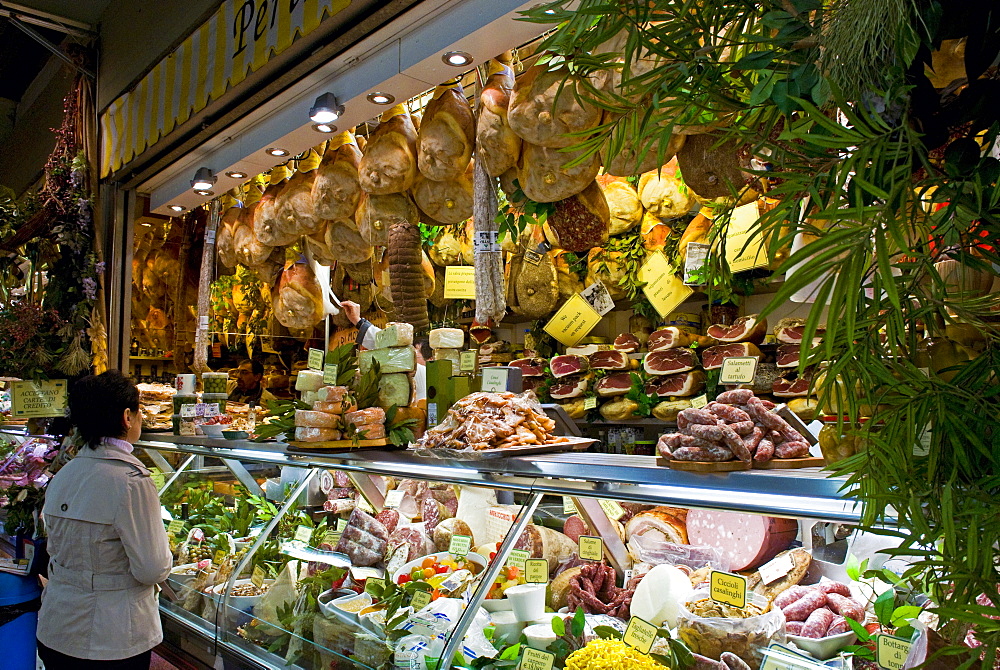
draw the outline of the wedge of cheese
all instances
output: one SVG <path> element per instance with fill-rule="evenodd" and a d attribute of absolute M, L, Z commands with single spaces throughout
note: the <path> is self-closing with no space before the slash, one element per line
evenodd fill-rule
<path fill-rule="evenodd" d="M 387 327 L 375 334 L 375 348 L 380 349 L 394 347 L 411 346 L 413 343 L 414 328 L 412 324 L 396 322 L 390 322 Z"/>
<path fill-rule="evenodd" d="M 381 374 L 388 374 L 414 371 L 416 366 L 415 350 L 410 346 L 370 350 L 361 352 L 359 359 L 359 369 L 363 375 L 372 367 L 372 360 L 379 362 Z"/>
<path fill-rule="evenodd" d="M 464 343 L 465 335 L 461 329 L 451 328 L 439 328 L 430 331 L 429 336 L 429 343 L 432 349 L 461 349 Z"/>
<path fill-rule="evenodd" d="M 412 383 L 409 375 L 405 373 L 383 374 L 379 384 L 378 406 L 387 409 L 394 405 L 401 407 L 409 405 L 410 401 Z"/>

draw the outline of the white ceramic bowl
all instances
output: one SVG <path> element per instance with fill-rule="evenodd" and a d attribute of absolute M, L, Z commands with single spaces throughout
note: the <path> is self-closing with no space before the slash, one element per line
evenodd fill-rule
<path fill-rule="evenodd" d="M 372 596 L 366 593 L 356 594 L 337 595 L 339 591 L 329 590 L 320 595 L 317 600 L 320 610 L 329 619 L 350 619 L 356 621 L 360 611 L 374 602 Z M 343 609 L 336 605 L 349 603 L 353 606 L 348 609 Z"/>
<path fill-rule="evenodd" d="M 231 608 L 243 611 L 246 611 L 253 606 L 262 598 L 264 594 L 250 596 L 231 596 L 229 603 Z M 226 586 L 227 588 L 227 583 L 223 583 L 212 587 L 211 592 L 216 598 L 220 606 L 224 603 Z M 252 584 L 250 579 L 238 579 L 234 584 L 234 587 Z M 275 579 L 264 579 L 264 585 L 269 588 L 274 583 Z"/>
<path fill-rule="evenodd" d="M 489 612 L 512 611 L 512 606 L 508 598 L 505 597 L 500 599 L 485 599 L 482 603 L 482 607 Z"/>
<path fill-rule="evenodd" d="M 838 652 L 856 641 L 856 635 L 852 630 L 848 632 L 822 638 L 811 638 L 787 634 L 787 638 L 799 648 L 820 660 L 827 660 L 834 657 Z"/>
<path fill-rule="evenodd" d="M 205 436 L 215 438 L 223 438 L 222 431 L 229 428 L 222 424 L 202 424 L 201 429 Z"/>
<path fill-rule="evenodd" d="M 434 557 L 440 561 L 451 556 L 449 552 L 445 551 L 423 556 L 409 562 L 393 573 L 391 577 L 394 583 L 398 583 L 398 577 L 403 574 L 409 575 L 413 568 L 420 566 L 424 559 L 429 556 Z M 481 555 L 470 551 L 466 556 L 467 561 L 476 564 L 480 569 L 475 574 L 479 574 L 485 569 L 486 563 L 486 559 Z"/>
<path fill-rule="evenodd" d="M 188 573 L 188 570 L 195 568 L 198 563 L 189 563 L 185 564 L 179 565 L 171 569 L 171 571 L 169 579 L 183 586 L 185 586 L 192 582 L 197 575 L 196 571 Z"/>

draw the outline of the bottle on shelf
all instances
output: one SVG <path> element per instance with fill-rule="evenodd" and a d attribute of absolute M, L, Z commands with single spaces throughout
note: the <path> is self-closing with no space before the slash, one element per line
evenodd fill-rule
<path fill-rule="evenodd" d="M 140 348 L 137 338 L 133 337 L 130 344 L 130 356 L 138 356 Z"/>

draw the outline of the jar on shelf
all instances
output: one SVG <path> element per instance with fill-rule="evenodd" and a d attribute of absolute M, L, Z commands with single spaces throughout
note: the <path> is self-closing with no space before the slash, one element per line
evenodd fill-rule
<path fill-rule="evenodd" d="M 845 422 L 839 429 L 837 423 L 827 423 L 820 430 L 818 438 L 822 455 L 829 465 L 850 457 L 867 448 L 868 444 L 864 437 L 852 434 L 860 428 L 860 423 L 855 429 Z M 862 425 L 867 419 L 861 419 Z"/>

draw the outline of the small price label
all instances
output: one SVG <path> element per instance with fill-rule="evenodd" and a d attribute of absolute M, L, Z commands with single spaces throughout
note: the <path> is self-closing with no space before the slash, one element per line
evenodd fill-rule
<path fill-rule="evenodd" d="M 762 581 L 766 585 L 778 580 L 787 575 L 794 567 L 794 562 L 790 553 L 783 553 L 773 559 L 759 568 L 758 571 Z"/>
<path fill-rule="evenodd" d="M 503 367 L 490 367 L 482 369 L 482 374 L 481 391 L 486 392 L 494 392 L 494 393 L 507 391 L 508 369 Z"/>
<path fill-rule="evenodd" d="M 710 580 L 710 596 L 713 600 L 741 608 L 745 608 L 747 601 L 747 581 L 745 577 L 735 574 L 712 570 Z"/>
<path fill-rule="evenodd" d="M 464 535 L 453 535 L 449 547 L 449 553 L 455 556 L 462 557 L 466 556 L 470 551 L 472 543 L 472 537 Z"/>
<path fill-rule="evenodd" d="M 347 519 L 343 518 L 338 518 L 337 521 L 336 532 L 342 532 L 346 528 L 347 524 Z"/>
<path fill-rule="evenodd" d="M 756 370 L 759 360 L 757 357 L 751 356 L 746 357 L 732 357 L 724 358 L 721 370 L 719 383 L 726 385 L 741 384 L 750 383 L 754 381 Z"/>
<path fill-rule="evenodd" d="M 644 654 L 649 653 L 656 639 L 658 630 L 656 626 L 638 617 L 632 617 L 629 622 L 625 632 L 622 638 L 623 642 Z"/>
<path fill-rule="evenodd" d="M 262 566 L 256 565 L 253 569 L 251 576 L 251 582 L 255 587 L 261 588 L 264 582 L 265 576 L 265 572 Z"/>
<path fill-rule="evenodd" d="M 150 476 L 155 486 L 158 490 L 162 488 L 166 480 L 165 476 L 158 468 L 154 467 L 150 469 Z M 38 458 L 42 458 L 44 454 L 39 455 L 36 448 L 35 456 Z"/>
<path fill-rule="evenodd" d="M 600 537 L 584 535 L 579 537 L 579 549 L 578 554 L 581 559 L 595 561 L 599 561 L 603 560 L 603 542 Z"/>
<path fill-rule="evenodd" d="M 596 396 L 592 396 L 584 398 L 584 410 L 591 410 L 597 408 L 598 404 L 598 400 Z"/>
<path fill-rule="evenodd" d="M 436 426 L 438 422 L 437 411 L 437 402 L 427 402 L 427 426 Z"/>
<path fill-rule="evenodd" d="M 517 568 L 523 571 L 526 566 L 526 562 L 530 557 L 530 552 L 523 550 L 516 550 L 512 550 L 505 565 Z"/>
<path fill-rule="evenodd" d="M 399 507 L 403 499 L 405 492 L 400 489 L 392 489 L 385 495 L 384 506 L 385 509 L 394 509 Z"/>
<path fill-rule="evenodd" d="M 622 507 L 620 503 L 614 500 L 602 499 L 598 501 L 600 506 L 610 520 L 617 521 L 626 514 L 626 510 Z"/>
<path fill-rule="evenodd" d="M 213 559 L 213 563 L 220 566 L 228 555 L 228 554 L 225 550 L 219 549 L 214 554 Z"/>
<path fill-rule="evenodd" d="M 306 526 L 299 525 L 296 529 L 294 535 L 294 540 L 308 544 L 311 538 L 312 529 Z"/>
<path fill-rule="evenodd" d="M 327 544 L 334 547 L 339 543 L 341 536 L 341 532 L 339 531 L 332 530 L 326 532 L 323 537 L 321 543 L 323 544 Z"/>
<path fill-rule="evenodd" d="M 528 263 L 534 266 L 538 266 L 541 262 L 542 258 L 542 255 L 536 251 L 532 250 L 529 250 L 524 253 L 523 260 Z"/>
<path fill-rule="evenodd" d="M 375 515 L 377 513 L 375 509 L 371 503 L 366 499 L 362 497 L 358 502 L 357 505 L 361 510 L 371 515 Z"/>
<path fill-rule="evenodd" d="M 519 670 L 552 670 L 555 658 L 554 654 L 526 647 L 519 666 Z"/>
<path fill-rule="evenodd" d="M 414 593 L 410 603 L 415 613 L 418 612 L 432 602 L 432 595 L 429 591 L 419 590 Z"/>
<path fill-rule="evenodd" d="M 573 515 L 579 513 L 575 504 L 572 498 L 567 496 L 562 496 L 563 506 L 563 513 L 567 515 Z"/>
<path fill-rule="evenodd" d="M 185 521 L 178 519 L 170 521 L 167 527 L 167 532 L 172 535 L 176 536 L 182 533 L 184 529 L 185 525 Z"/>
<path fill-rule="evenodd" d="M 911 646 L 911 642 L 903 638 L 883 634 L 877 636 L 877 641 L 876 648 L 878 665 L 887 670 L 903 670 Z"/>
<path fill-rule="evenodd" d="M 385 585 L 385 580 L 381 578 L 370 577 L 365 580 L 365 592 L 374 596 L 376 595 L 373 590 L 379 594 L 383 592 Z"/>
<path fill-rule="evenodd" d="M 691 407 L 698 409 L 705 407 L 708 403 L 707 395 L 703 394 L 691 400 Z"/>
<path fill-rule="evenodd" d="M 323 370 L 325 355 L 323 350 L 312 348 L 308 349 L 308 355 L 307 364 L 309 369 L 320 371 Z"/>
<path fill-rule="evenodd" d="M 335 364 L 325 364 L 323 367 L 323 383 L 326 385 L 336 385 L 339 372 L 339 366 Z"/>
<path fill-rule="evenodd" d="M 526 583 L 547 583 L 549 575 L 548 563 L 547 559 L 527 559 L 525 562 L 525 579 Z"/>
<path fill-rule="evenodd" d="M 474 254 L 500 252 L 502 248 L 498 242 L 498 231 L 476 231 L 474 238 Z"/>
<path fill-rule="evenodd" d="M 471 372 L 475 371 L 477 358 L 477 352 L 473 350 L 469 350 L 467 351 L 462 351 L 460 355 L 460 361 L 459 370 L 465 372 Z"/>

